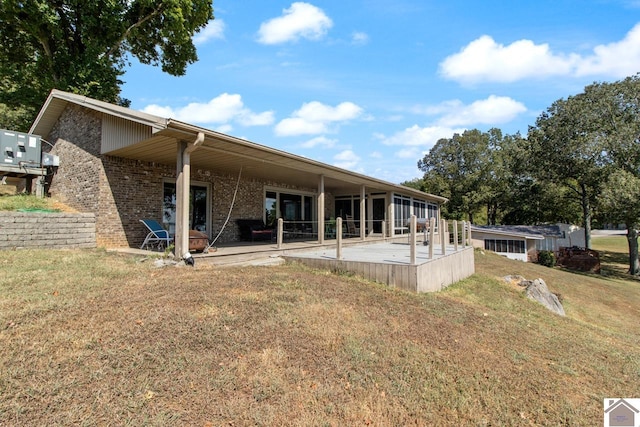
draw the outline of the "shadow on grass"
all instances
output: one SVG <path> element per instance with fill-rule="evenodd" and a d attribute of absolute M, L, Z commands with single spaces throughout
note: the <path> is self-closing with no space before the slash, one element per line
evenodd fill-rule
<path fill-rule="evenodd" d="M 625 253 L 606 251 L 600 251 L 601 273 L 603 277 L 627 280 L 632 280 L 639 281 L 640 278 L 636 276 L 631 276 L 629 273 L 629 255 Z"/>

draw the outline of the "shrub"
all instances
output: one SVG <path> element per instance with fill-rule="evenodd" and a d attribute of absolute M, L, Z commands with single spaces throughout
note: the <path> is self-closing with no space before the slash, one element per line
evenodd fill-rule
<path fill-rule="evenodd" d="M 551 251 L 544 250 L 546 251 L 540 251 L 538 254 L 538 263 L 544 266 L 549 267 L 553 267 L 556 265 L 556 261 L 554 253 Z"/>

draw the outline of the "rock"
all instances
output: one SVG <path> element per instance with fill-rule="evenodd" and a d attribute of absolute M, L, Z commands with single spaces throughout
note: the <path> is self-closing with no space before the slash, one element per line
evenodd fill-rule
<path fill-rule="evenodd" d="M 528 282 L 525 291 L 527 297 L 539 302 L 551 311 L 565 317 L 565 311 L 557 296 L 550 292 L 546 284 L 543 279 L 539 278 L 533 281 L 525 281 Z"/>
<path fill-rule="evenodd" d="M 519 275 L 508 275 L 503 277 L 503 279 L 506 283 L 511 284 L 517 284 L 521 286 L 526 286 L 526 283 L 525 285 L 521 284 L 526 281 L 524 277 Z"/>
<path fill-rule="evenodd" d="M 156 259 L 152 265 L 156 268 L 162 268 L 168 266 L 175 265 L 179 264 L 175 261 L 170 259 L 166 259 L 160 258 L 161 259 Z"/>

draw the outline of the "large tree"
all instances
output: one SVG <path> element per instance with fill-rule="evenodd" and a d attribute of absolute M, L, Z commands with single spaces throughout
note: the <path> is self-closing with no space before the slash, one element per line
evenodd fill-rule
<path fill-rule="evenodd" d="M 633 275 L 640 275 L 640 264 L 638 258 L 638 233 L 637 228 L 640 223 L 640 178 L 633 174 L 622 169 L 616 169 L 609 177 L 600 197 L 601 208 L 608 219 L 617 223 L 622 223 L 626 225 L 627 231 L 627 238 L 629 250 L 629 273 Z"/>
<path fill-rule="evenodd" d="M 622 223 L 626 224 L 629 253 L 629 273 L 635 275 L 640 274 L 640 266 L 638 260 L 638 237 L 637 228 L 640 224 L 640 76 L 636 75 L 617 82 L 609 83 L 595 83 L 584 90 L 598 101 L 597 114 L 595 118 L 608 155 L 611 159 L 613 172 L 609 176 L 600 198 L 601 213 L 606 220 L 615 223 Z"/>
<path fill-rule="evenodd" d="M 598 125 L 599 101 L 591 91 L 556 101 L 544 112 L 538 118 L 535 126 L 529 129 L 530 157 L 531 166 L 536 179 L 544 185 L 560 185 L 567 188 L 581 208 L 583 226 L 585 230 L 585 245 L 590 248 L 591 222 L 593 211 L 611 160 L 607 152 L 607 144 Z"/>
<path fill-rule="evenodd" d="M 172 75 L 184 75 L 187 66 L 198 59 L 191 37 L 213 19 L 212 0 L 20 0 L 1 0 L 0 5 L 0 127 L 25 130 L 50 90 L 56 88 L 108 101 L 127 105 L 127 101 L 120 98 L 121 77 L 132 56 L 142 63 L 161 66 L 162 70 Z"/>
<path fill-rule="evenodd" d="M 500 131 L 494 128 L 489 132 L 483 132 L 476 129 L 468 130 L 461 134 L 454 134 L 452 138 L 441 138 L 430 151 L 418 162 L 418 166 L 425 174 L 423 178 L 425 190 L 449 198 L 449 202 L 445 205 L 447 216 L 457 219 L 467 219 L 473 223 L 475 215 L 481 208 L 485 207 L 489 193 L 490 142 L 493 134 Z"/>

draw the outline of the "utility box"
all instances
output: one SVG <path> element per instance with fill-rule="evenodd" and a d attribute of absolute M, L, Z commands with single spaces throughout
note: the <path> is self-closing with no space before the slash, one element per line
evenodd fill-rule
<path fill-rule="evenodd" d="M 41 167 L 41 136 L 7 130 L 0 130 L 0 164 L 7 166 L 20 166 Z"/>

